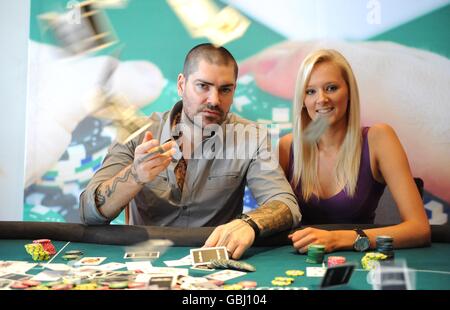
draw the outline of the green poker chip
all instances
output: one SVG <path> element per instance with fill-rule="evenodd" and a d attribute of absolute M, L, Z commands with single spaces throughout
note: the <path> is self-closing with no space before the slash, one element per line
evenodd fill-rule
<path fill-rule="evenodd" d="M 63 255 L 62 258 L 63 259 L 67 261 L 73 260 L 77 260 L 81 257 L 79 255 L 67 254 L 65 255 Z"/>
<path fill-rule="evenodd" d="M 78 250 L 68 250 L 70 251 L 66 251 L 65 254 L 66 255 L 73 255 L 82 256 L 84 253 L 82 251 Z"/>
<path fill-rule="evenodd" d="M 123 289 L 128 287 L 128 281 L 122 281 L 118 282 L 113 282 L 109 283 L 109 288 L 114 289 Z"/>

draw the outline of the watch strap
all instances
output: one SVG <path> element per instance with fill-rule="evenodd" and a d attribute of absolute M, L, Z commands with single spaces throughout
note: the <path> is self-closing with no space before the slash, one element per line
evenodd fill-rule
<path fill-rule="evenodd" d="M 354 230 L 357 234 L 358 236 L 368 238 L 368 237 L 362 229 L 356 228 Z"/>
<path fill-rule="evenodd" d="M 237 218 L 242 220 L 245 222 L 249 225 L 251 226 L 255 233 L 255 238 L 259 236 L 260 232 L 260 230 L 258 226 L 254 220 L 248 215 L 243 213 Z"/>

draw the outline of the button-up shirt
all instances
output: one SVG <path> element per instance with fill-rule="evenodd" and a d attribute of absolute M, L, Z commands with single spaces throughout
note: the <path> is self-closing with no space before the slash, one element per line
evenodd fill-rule
<path fill-rule="evenodd" d="M 223 135 L 213 132 L 210 137 L 203 139 L 199 146 L 203 148 L 202 158 L 198 158 L 198 150 L 192 150 L 193 157 L 189 159 L 182 192 L 178 187 L 174 171 L 178 160 L 173 160 L 153 181 L 146 183 L 142 189 L 129 203 L 129 224 L 142 225 L 189 227 L 214 226 L 226 223 L 235 218 L 242 213 L 244 192 L 247 184 L 259 206 L 274 199 L 287 205 L 292 213 L 293 227 L 299 223 L 301 216 L 295 196 L 278 163 L 274 164 L 274 160 L 268 135 L 262 134 L 260 128 L 255 123 L 241 118 L 229 112 L 226 119 L 220 127 L 224 130 Z M 101 167 L 95 174 L 80 197 L 80 212 L 82 221 L 87 224 L 105 224 L 114 219 L 104 217 L 98 210 L 95 201 L 95 192 L 100 185 L 114 176 L 126 167 L 133 163 L 135 148 L 142 143 L 145 133 L 143 132 L 125 144 L 115 143 L 110 147 Z M 182 111 L 182 102 L 180 101 L 169 111 L 162 113 L 153 113 L 149 118 L 148 130 L 162 143 L 169 140 L 174 140 L 174 133 L 171 126 L 174 115 Z M 224 139 L 227 125 L 237 125 L 238 130 L 244 129 L 257 133 L 258 139 L 248 139 L 243 143 L 226 143 L 235 139 Z M 223 151 L 223 156 L 217 156 L 219 149 Z"/>

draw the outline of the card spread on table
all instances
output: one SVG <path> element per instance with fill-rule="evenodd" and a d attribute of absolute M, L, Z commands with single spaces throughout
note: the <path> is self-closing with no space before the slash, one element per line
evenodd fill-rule
<path fill-rule="evenodd" d="M 191 270 L 201 271 L 212 272 L 210 271 L 215 271 L 215 268 L 211 267 L 208 265 L 198 265 L 190 267 Z"/>
<path fill-rule="evenodd" d="M 190 250 L 193 264 L 194 266 L 198 265 L 207 264 L 212 260 L 223 259 L 228 259 L 228 255 L 226 247 L 203 247 L 205 248 L 192 249 Z"/>
<path fill-rule="evenodd" d="M 223 271 L 216 272 L 212 274 L 206 276 L 206 278 L 215 280 L 226 281 L 248 274 L 245 272 L 233 270 L 221 270 Z"/>
<path fill-rule="evenodd" d="M 141 251 L 137 252 L 126 252 L 124 256 L 124 259 L 154 259 L 159 258 L 160 252 L 144 251 Z"/>

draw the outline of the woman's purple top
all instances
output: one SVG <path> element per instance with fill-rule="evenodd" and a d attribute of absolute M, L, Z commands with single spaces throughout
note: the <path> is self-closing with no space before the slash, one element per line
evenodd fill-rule
<path fill-rule="evenodd" d="M 343 223 L 373 223 L 375 215 L 375 210 L 378 204 L 380 198 L 383 193 L 385 186 L 374 179 L 372 173 L 370 165 L 370 157 L 368 141 L 368 135 L 369 127 L 363 127 L 363 144 L 361 156 L 360 167 L 355 195 L 351 198 L 344 189 L 330 198 L 324 199 L 320 199 L 313 194 L 308 202 L 305 202 L 302 195 L 301 181 L 294 191 L 296 194 L 302 216 L 301 224 L 305 225 L 318 224 Z M 288 180 L 292 185 L 293 163 L 293 151 L 291 145 Z"/>

